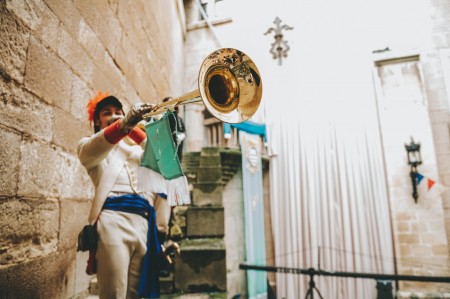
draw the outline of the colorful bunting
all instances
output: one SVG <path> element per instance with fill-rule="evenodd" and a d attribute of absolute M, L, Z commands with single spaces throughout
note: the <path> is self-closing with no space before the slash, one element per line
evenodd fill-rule
<path fill-rule="evenodd" d="M 423 180 L 424 176 L 419 173 L 416 173 L 417 186 L 418 185 L 419 185 L 422 180 Z"/>
<path fill-rule="evenodd" d="M 428 180 L 428 192 L 430 190 L 435 183 L 433 180 L 429 179 Z"/>
<path fill-rule="evenodd" d="M 426 178 L 427 184 L 427 190 L 430 191 L 431 189 L 436 183 L 435 181 L 419 173 L 416 173 L 417 186 L 418 185 L 419 185 L 421 181 L 425 178 Z"/>

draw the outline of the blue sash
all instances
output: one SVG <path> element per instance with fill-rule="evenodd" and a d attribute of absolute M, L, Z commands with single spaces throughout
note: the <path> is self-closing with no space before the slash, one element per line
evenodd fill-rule
<path fill-rule="evenodd" d="M 140 297 L 151 298 L 159 298 L 160 289 L 159 288 L 159 260 L 162 249 L 157 236 L 156 215 L 155 210 L 148 202 L 148 201 L 138 194 L 129 194 L 121 196 L 107 198 L 103 206 L 103 209 L 126 212 L 138 214 L 143 216 L 147 216 L 148 220 L 147 251 L 143 262 L 141 276 L 138 291 Z"/>

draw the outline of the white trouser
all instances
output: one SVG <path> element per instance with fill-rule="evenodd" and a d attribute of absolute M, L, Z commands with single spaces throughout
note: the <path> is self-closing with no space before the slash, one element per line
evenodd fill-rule
<path fill-rule="evenodd" d="M 124 212 L 120 212 L 109 210 L 102 210 L 97 223 L 97 228 L 99 239 L 96 257 L 97 263 L 97 276 L 99 291 L 99 297 L 102 299 L 109 299 L 138 298 L 137 292 L 141 271 L 142 262 L 146 252 L 146 247 L 148 227 L 148 220 L 139 215 Z"/>

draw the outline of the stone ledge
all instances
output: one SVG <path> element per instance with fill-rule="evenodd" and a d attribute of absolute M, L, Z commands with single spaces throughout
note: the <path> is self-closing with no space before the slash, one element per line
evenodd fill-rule
<path fill-rule="evenodd" d="M 444 293 L 436 292 L 422 292 L 402 291 L 398 291 L 397 294 L 397 298 L 400 299 L 438 299 L 443 298 L 447 299 L 450 298 L 450 292 L 442 292 Z"/>

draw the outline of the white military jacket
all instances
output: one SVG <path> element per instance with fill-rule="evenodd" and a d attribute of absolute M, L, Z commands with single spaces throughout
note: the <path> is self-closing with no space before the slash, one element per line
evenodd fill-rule
<path fill-rule="evenodd" d="M 130 183 L 137 187 L 137 176 L 140 160 L 145 148 L 145 140 L 139 146 L 130 139 L 127 136 L 116 144 L 112 144 L 107 141 L 104 135 L 104 129 L 97 133 L 89 137 L 82 138 L 79 142 L 77 151 L 80 160 L 82 164 L 86 169 L 95 187 L 95 194 L 88 219 L 89 224 L 94 224 L 100 213 L 103 205 L 108 195 L 112 189 L 122 169 L 126 166 L 130 174 Z"/>

